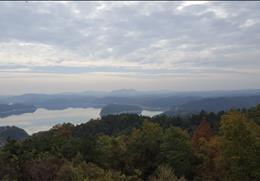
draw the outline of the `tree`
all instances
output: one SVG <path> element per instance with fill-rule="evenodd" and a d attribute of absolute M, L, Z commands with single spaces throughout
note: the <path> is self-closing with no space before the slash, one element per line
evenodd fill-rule
<path fill-rule="evenodd" d="M 164 166 L 159 166 L 157 170 L 155 171 L 155 175 L 153 176 L 148 180 L 153 181 L 185 181 L 185 179 L 183 177 L 179 179 L 177 177 L 174 173 L 174 170 L 170 167 L 166 165 Z"/>
<path fill-rule="evenodd" d="M 219 155 L 219 142 L 216 136 L 214 136 L 213 131 L 208 121 L 202 121 L 198 127 L 195 130 L 192 137 L 192 147 L 195 155 L 197 159 L 196 170 L 196 175 L 200 177 L 201 179 L 206 181 L 213 180 L 218 180 L 218 174 L 216 166 L 216 160 L 218 159 Z"/>
<path fill-rule="evenodd" d="M 97 140 L 96 144 L 97 160 L 96 160 L 99 165 L 101 165 L 107 168 L 118 169 L 120 169 L 124 167 L 124 163 L 126 150 L 126 146 L 122 137 L 112 137 L 104 135 L 98 137 Z"/>
<path fill-rule="evenodd" d="M 166 160 L 166 163 L 170 165 L 175 171 L 176 176 L 180 177 L 182 176 L 186 176 L 187 178 L 191 177 L 192 171 L 192 160 L 193 158 L 191 146 L 188 135 L 186 132 L 179 128 L 172 127 L 167 129 L 166 130 L 164 135 L 163 142 L 161 148 L 161 152 L 164 157 L 164 160 Z"/>
<path fill-rule="evenodd" d="M 133 173 L 135 169 L 138 173 L 140 170 L 142 174 L 142 178 L 145 178 L 149 175 L 154 172 L 154 171 L 160 163 L 161 162 L 160 151 L 160 146 L 162 139 L 163 130 L 162 129 L 158 124 L 145 121 L 141 129 L 133 129 L 128 141 L 127 148 L 128 166 L 132 172 Z"/>
<path fill-rule="evenodd" d="M 24 163 L 23 177 L 24 178 L 20 180 L 34 181 L 37 180 L 44 181 L 48 181 L 55 180 L 55 179 L 60 168 L 64 161 L 60 159 L 56 158 L 52 156 L 46 156 L 45 158 L 41 158 L 34 160 L 28 161 Z"/>
<path fill-rule="evenodd" d="M 259 104 L 255 107 L 253 107 L 249 109 L 246 111 L 244 112 L 246 112 L 249 119 L 255 122 L 259 125 L 260 125 L 260 104 Z"/>
<path fill-rule="evenodd" d="M 57 177 L 56 180 L 59 181 L 82 181 L 87 180 L 87 178 L 84 173 L 83 168 L 82 170 L 81 165 L 74 166 L 73 164 L 67 161 L 62 165 L 57 173 Z"/>
<path fill-rule="evenodd" d="M 7 180 L 15 180 L 20 178 L 21 176 L 22 169 L 24 160 L 22 156 L 23 152 L 22 154 L 21 144 L 20 142 L 13 140 L 8 140 L 8 141 L 4 147 L 0 150 L 0 179 L 4 178 Z"/>
<path fill-rule="evenodd" d="M 248 120 L 245 114 L 235 111 L 230 111 L 222 117 L 220 125 L 221 137 L 221 166 L 224 171 L 224 176 L 225 180 L 239 180 L 243 181 L 256 180 L 260 180 L 260 155 L 259 157 L 260 149 L 260 129 L 258 125 L 252 121 Z"/>
<path fill-rule="evenodd" d="M 192 137 L 192 143 L 193 147 L 195 147 L 199 146 L 199 142 L 204 140 L 209 141 L 210 139 L 213 135 L 213 130 L 212 130 L 210 125 L 209 122 L 204 120 L 200 124 L 195 130 Z"/>

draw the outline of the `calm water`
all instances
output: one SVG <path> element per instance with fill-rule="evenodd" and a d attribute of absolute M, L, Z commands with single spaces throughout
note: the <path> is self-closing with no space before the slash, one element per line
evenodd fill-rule
<path fill-rule="evenodd" d="M 145 116 L 150 116 L 150 117 L 163 113 L 162 111 L 153 111 L 143 110 L 141 114 Z"/>
<path fill-rule="evenodd" d="M 48 130 L 54 126 L 55 125 L 60 123 L 69 122 L 74 124 L 78 124 L 87 122 L 88 121 L 92 118 L 94 119 L 99 117 L 99 114 L 101 109 L 97 108 L 67 108 L 69 109 L 59 110 L 54 110 L 38 109 L 33 113 L 27 113 L 20 115 L 15 115 L 4 118 L 0 118 L 0 126 L 13 125 L 22 128 L 27 131 L 27 133 L 31 134 L 39 131 L 43 131 Z M 162 113 L 158 111 L 150 111 L 144 110 L 141 115 L 152 116 L 158 114 Z"/>

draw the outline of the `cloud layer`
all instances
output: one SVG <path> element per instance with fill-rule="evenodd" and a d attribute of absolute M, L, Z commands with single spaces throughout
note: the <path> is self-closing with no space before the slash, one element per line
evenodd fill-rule
<path fill-rule="evenodd" d="M 124 77 L 128 80 L 140 80 L 140 85 L 125 84 L 126 87 L 154 89 L 158 87 L 158 82 L 163 82 L 160 88 L 183 89 L 211 89 L 205 85 L 212 81 L 223 82 L 212 88 L 221 89 L 228 85 L 232 88 L 256 88 L 260 81 L 260 29 L 260 2 L 254 2 L 160 2 L 69 2 L 0 2 L 0 84 L 7 85 L 7 81 L 15 88 L 15 80 L 20 79 L 25 74 L 41 77 L 47 87 L 53 91 L 57 91 L 58 87 L 53 90 L 50 86 L 51 77 L 62 76 L 57 82 L 64 82 L 68 76 L 83 76 L 88 83 L 91 76 L 95 75 L 94 79 L 102 85 L 102 80 L 108 79 L 115 82 Z M 113 86 L 108 87 L 96 86 L 91 88 L 105 89 L 121 88 L 116 82 Z M 183 84 L 168 86 L 169 83 L 173 83 L 184 78 Z M 191 82 L 195 79 L 203 87 L 198 87 Z M 40 91 L 32 86 L 31 91 Z M 21 79 L 29 85 L 28 79 Z M 3 93 L 11 92 L 7 88 Z M 89 88 L 80 87 L 80 90 Z M 233 82 L 241 82 L 237 85 Z M 150 82 L 145 82 L 151 78 Z"/>

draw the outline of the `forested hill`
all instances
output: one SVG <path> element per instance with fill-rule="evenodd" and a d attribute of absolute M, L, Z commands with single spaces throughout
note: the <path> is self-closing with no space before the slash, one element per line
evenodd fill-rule
<path fill-rule="evenodd" d="M 125 105 L 125 110 L 121 109 L 123 111 L 116 111 L 114 113 L 127 112 L 127 105 L 134 105 L 139 107 L 144 110 L 151 110 L 162 111 L 169 115 L 192 113 L 199 113 L 201 110 L 217 112 L 222 110 L 226 110 L 232 108 L 239 108 L 255 106 L 260 100 L 260 95 L 259 90 L 235 91 L 215 91 L 193 92 L 164 92 L 162 91 L 156 92 L 129 90 L 117 90 L 110 92 L 94 92 L 96 91 L 77 93 L 43 94 L 26 94 L 18 96 L 14 96 L 0 97 L 0 117 L 1 117 L 28 112 L 32 112 L 39 108 L 51 109 L 51 110 L 71 108 L 89 108 L 87 107 L 102 108 L 110 104 Z M 111 109 L 108 113 L 113 113 L 114 111 Z M 34 105 L 29 107 L 24 105 Z M 109 106 L 110 108 L 116 106 Z"/>
<path fill-rule="evenodd" d="M 9 141 L 0 151 L 0 180 L 10 180 L 33 181 L 37 180 L 78 181 L 84 180 L 107 181 L 144 181 L 208 180 L 217 181 L 221 180 L 250 181 L 260 180 L 260 160 L 259 156 L 260 148 L 260 105 L 249 109 L 224 111 L 217 113 L 202 112 L 186 117 L 169 117 L 165 115 L 161 115 L 150 118 L 133 114 L 110 115 L 76 126 L 68 123 L 54 126 L 50 131 L 36 133 L 23 141 Z"/>
<path fill-rule="evenodd" d="M 228 97 L 206 98 L 198 100 L 193 100 L 185 103 L 179 106 L 175 106 L 170 110 L 164 113 L 168 115 L 169 115 L 197 113 L 203 110 L 209 112 L 218 112 L 223 110 L 227 110 L 232 108 L 236 109 L 247 108 L 254 106 L 255 106 L 260 103 L 260 95 L 256 95 L 254 96 L 248 96 Z"/>
<path fill-rule="evenodd" d="M 36 107 L 31 105 L 17 104 L 0 104 L 0 118 L 3 117 L 7 117 L 11 115 L 17 115 L 25 113 L 30 113 L 36 111 L 37 108 Z"/>
<path fill-rule="evenodd" d="M 142 108 L 138 106 L 134 105 L 130 105 L 114 104 L 109 104 L 105 106 L 101 109 L 100 116 L 110 115 L 108 114 L 116 115 L 124 113 L 129 113 L 140 114 L 142 112 Z"/>
<path fill-rule="evenodd" d="M 176 95 L 160 94 L 124 94 L 122 93 L 117 95 L 113 92 L 109 94 L 82 94 L 53 94 L 49 95 L 45 94 L 26 94 L 24 95 L 7 97 L 0 99 L 0 103 L 5 104 L 14 103 L 18 104 L 33 105 L 39 108 L 54 109 L 52 110 L 59 109 L 65 109 L 71 107 L 75 108 L 79 108 L 96 107 L 101 108 L 109 104 L 133 105 L 137 105 L 143 109 L 162 110 L 167 110 L 171 107 L 175 105 L 180 105 L 186 102 L 191 100 L 198 99 L 198 97 Z"/>
<path fill-rule="evenodd" d="M 23 140 L 29 136 L 23 129 L 13 126 L 3 126 L 1 127 L 0 128 L 0 147 L 4 145 L 7 141 L 7 139 L 22 140 Z"/>

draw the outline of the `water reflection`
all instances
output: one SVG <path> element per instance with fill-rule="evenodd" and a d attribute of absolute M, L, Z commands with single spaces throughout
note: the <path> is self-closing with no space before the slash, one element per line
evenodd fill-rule
<path fill-rule="evenodd" d="M 38 109 L 33 113 L 27 113 L 19 115 L 15 115 L 4 118 L 0 118 L 0 126 L 4 126 L 8 125 L 11 126 L 13 125 L 24 129 L 27 133 L 31 134 L 39 131 L 43 131 L 48 130 L 54 126 L 55 125 L 60 123 L 69 122 L 75 124 L 79 124 L 84 123 L 88 121 L 93 118 L 94 119 L 100 117 L 99 114 L 101 110 L 100 108 L 67 108 L 69 109 L 60 110 L 56 110 Z M 158 111 L 149 111 L 145 110 L 140 114 L 147 116 L 153 116 L 162 112 Z"/>
<path fill-rule="evenodd" d="M 30 134 L 40 131 L 48 130 L 49 129 L 55 125 L 60 123 L 69 122 L 74 124 L 78 124 L 83 123 L 88 121 L 92 118 L 98 118 L 99 116 L 100 109 L 96 108 L 67 108 L 69 109 L 59 110 L 54 110 L 38 109 L 33 113 L 27 113 L 20 115 L 15 115 L 0 119 L 0 126 L 10 125 L 14 125 L 16 126 L 24 129 Z"/>
<path fill-rule="evenodd" d="M 155 111 L 143 110 L 141 114 L 145 116 L 153 117 L 153 116 L 163 113 L 162 111 Z"/>

